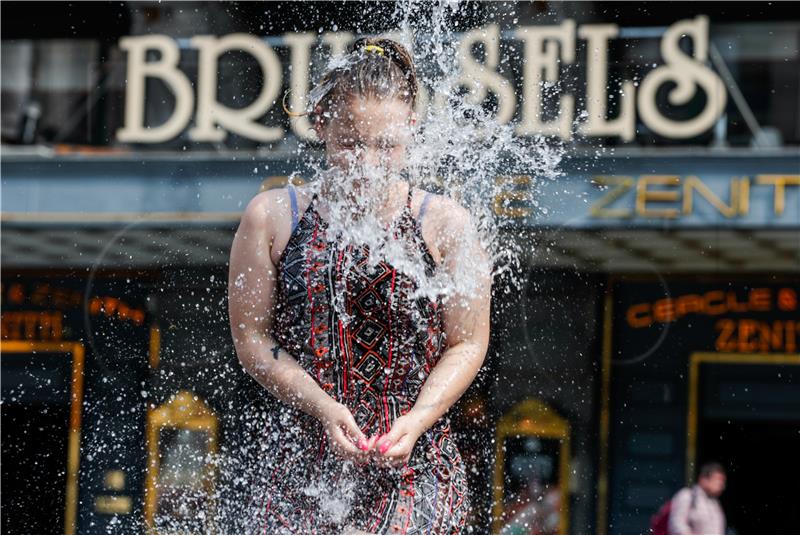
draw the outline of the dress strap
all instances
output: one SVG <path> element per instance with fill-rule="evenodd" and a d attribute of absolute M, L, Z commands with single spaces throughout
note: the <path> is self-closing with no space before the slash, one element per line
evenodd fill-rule
<path fill-rule="evenodd" d="M 408 190 L 406 207 L 409 209 L 411 208 L 412 200 L 413 187 L 410 183 L 409 185 L 409 189 Z"/>
<path fill-rule="evenodd" d="M 419 224 L 423 223 L 422 222 L 422 219 L 425 213 L 427 207 L 428 201 L 429 201 L 431 196 L 431 192 L 427 192 L 421 204 L 421 205 L 417 219 Z"/>
<path fill-rule="evenodd" d="M 289 193 L 291 205 L 292 227 L 293 232 L 298 223 L 298 210 L 296 194 L 294 187 L 290 182 L 287 187 Z"/>

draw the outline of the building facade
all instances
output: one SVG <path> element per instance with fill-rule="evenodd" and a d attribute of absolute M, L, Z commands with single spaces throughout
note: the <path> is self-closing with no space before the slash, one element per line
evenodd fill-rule
<path fill-rule="evenodd" d="M 714 3 L 534 3 L 475 3 L 456 17 L 467 54 L 461 61 L 465 83 L 478 76 L 496 113 L 523 138 L 543 133 L 566 147 L 560 177 L 502 176 L 507 188 L 487 200 L 503 225 L 503 236 L 524 251 L 516 287 L 502 277 L 495 282 L 490 351 L 484 368 L 451 415 L 464 456 L 470 464 L 475 505 L 471 521 L 475 533 L 635 534 L 646 531 L 651 515 L 708 460 L 719 460 L 729 469 L 729 487 L 721 500 L 735 533 L 789 533 L 798 522 L 796 503 L 800 428 L 800 19 L 782 6 L 752 5 L 733 15 Z M 379 2 L 360 14 L 353 6 L 323 3 L 249 4 L 200 3 L 44 4 L 53 16 L 34 24 L 40 6 L 5 1 L 2 8 L 2 351 L 3 485 L 14 492 L 1 506 L 8 532 L 48 532 L 60 524 L 66 533 L 142 532 L 165 515 L 179 518 L 189 532 L 204 532 L 198 511 L 214 511 L 211 488 L 222 478 L 209 459 L 242 439 L 241 409 L 267 396 L 238 365 L 227 319 L 228 254 L 241 212 L 253 195 L 307 169 L 303 155 L 317 150 L 304 122 L 288 120 L 279 102 L 288 88 L 292 99 L 306 92 L 327 59 L 359 34 L 390 31 L 391 5 Z M 188 497 L 189 513 L 173 508 Z"/>

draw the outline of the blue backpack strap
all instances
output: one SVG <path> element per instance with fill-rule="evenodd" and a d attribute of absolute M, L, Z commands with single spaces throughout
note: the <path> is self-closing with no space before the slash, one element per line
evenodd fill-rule
<path fill-rule="evenodd" d="M 417 219 L 419 224 L 421 225 L 423 216 L 424 216 L 427 206 L 429 200 L 432 194 L 429 192 L 427 192 L 421 204 L 419 212 Z"/>
<path fill-rule="evenodd" d="M 296 195 L 293 184 L 287 184 L 287 188 L 289 193 L 291 205 L 292 227 L 292 232 L 293 232 L 298 223 L 298 209 Z"/>

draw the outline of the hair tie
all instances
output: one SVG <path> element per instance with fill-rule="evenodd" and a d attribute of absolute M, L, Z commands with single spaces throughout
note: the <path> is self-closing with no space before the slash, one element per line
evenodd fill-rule
<path fill-rule="evenodd" d="M 286 114 L 290 117 L 299 117 L 307 114 L 308 112 L 303 113 L 299 112 L 294 112 L 289 109 L 286 104 L 286 98 L 292 88 L 286 90 L 282 99 L 282 106 Z"/>
<path fill-rule="evenodd" d="M 363 47 L 363 50 L 369 52 L 369 51 L 373 51 L 377 53 L 382 56 L 384 55 L 384 48 L 380 46 L 371 44 Z"/>

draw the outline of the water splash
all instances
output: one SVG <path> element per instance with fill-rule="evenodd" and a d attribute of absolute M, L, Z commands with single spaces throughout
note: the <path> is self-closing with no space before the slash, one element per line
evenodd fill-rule
<path fill-rule="evenodd" d="M 312 163 L 314 179 L 308 189 L 324 198 L 329 211 L 328 222 L 331 233 L 342 243 L 367 246 L 372 264 L 385 261 L 413 277 L 418 286 L 415 294 L 432 298 L 471 294 L 477 287 L 483 267 L 470 249 L 470 244 L 475 238 L 489 255 L 492 279 L 506 273 L 511 284 L 519 287 L 520 246 L 518 242 L 502 239 L 503 219 L 496 213 L 495 200 L 502 198 L 508 187 L 507 177 L 529 175 L 545 181 L 561 175 L 559 167 L 565 149 L 560 142 L 538 136 L 524 138 L 516 136 L 512 124 L 502 121 L 484 104 L 489 90 L 479 81 L 465 76 L 459 64 L 459 57 L 468 52 L 462 45 L 463 40 L 448 23 L 463 7 L 463 3 L 446 0 L 434 2 L 404 0 L 396 3 L 394 17 L 400 21 L 398 31 L 387 34 L 411 50 L 416 63 L 422 97 L 419 112 L 422 120 L 409 143 L 405 168 L 401 172 L 381 165 L 368 165 L 352 154 L 349 171 L 328 168 L 321 159 Z M 432 275 L 427 273 L 419 256 L 409 252 L 394 236 L 394 228 L 386 226 L 377 214 L 383 209 L 386 195 L 400 181 L 408 181 L 411 186 L 434 191 L 464 207 L 471 223 L 464 231 L 443 236 L 453 242 L 454 271 L 439 270 Z M 358 60 L 359 53 L 331 57 L 327 69 L 341 68 Z M 314 87 L 309 96 L 310 108 L 331 88 L 329 83 Z M 477 29 L 488 40 L 499 39 L 497 27 Z M 534 209 L 539 205 L 535 191 L 524 191 L 525 198 L 531 198 Z M 535 190 L 533 182 L 524 187 Z"/>
<path fill-rule="evenodd" d="M 497 214 L 495 199 L 502 198 L 510 175 L 530 175 L 544 181 L 558 177 L 563 145 L 541 137 L 519 138 L 506 117 L 497 117 L 497 112 L 484 104 L 489 91 L 480 81 L 466 77 L 458 61 L 464 50 L 464 35 L 458 35 L 449 21 L 465 7 L 461 2 L 404 0 L 396 3 L 394 18 L 399 21 L 398 30 L 388 35 L 404 44 L 414 58 L 421 90 L 418 127 L 412 131 L 402 168 L 385 159 L 371 161 L 356 149 L 344 154 L 338 165 L 331 165 L 322 157 L 306 151 L 312 176 L 305 190 L 319 199 L 318 209 L 326 224 L 324 234 L 340 246 L 342 271 L 352 267 L 352 258 L 345 253 L 352 247 L 366 249 L 370 268 L 385 261 L 414 280 L 413 298 L 447 299 L 473 293 L 487 273 L 491 279 L 506 274 L 512 286 L 525 283 L 517 280 L 522 252 L 519 242 L 503 239 L 503 218 Z M 269 488 L 269 478 L 280 477 L 285 466 L 271 459 L 296 459 L 306 474 L 304 446 L 304 433 L 314 425 L 298 411 L 276 402 L 267 411 L 238 414 L 238 427 L 247 429 L 253 441 L 225 448 L 220 456 L 220 472 L 233 482 L 218 493 L 216 525 L 220 531 L 229 533 L 232 525 L 243 526 L 242 519 L 260 518 L 272 500 L 281 500 L 280 496 L 260 496 L 252 490 Z M 405 184 L 435 192 L 452 202 L 451 209 L 430 214 L 432 224 L 449 244 L 449 269 L 428 270 L 419 252 L 397 233 Z M 303 495 L 316 501 L 331 522 L 344 522 L 358 503 L 358 476 L 340 463 L 316 469 Z M 343 299 L 347 288 L 339 288 L 332 304 L 345 325 L 350 319 Z M 312 89 L 307 99 L 311 109 L 330 88 L 324 84 Z M 355 55 L 330 58 L 327 69 L 343 68 L 356 59 Z M 496 26 L 475 30 L 489 40 L 500 38 Z M 287 449 L 283 455 L 272 455 L 276 443 Z M 488 254 L 488 260 L 475 252 L 475 242 Z M 287 519 L 296 526 L 306 526 L 304 518 Z M 343 111 L 334 109 L 327 118 L 336 120 Z M 453 225 L 461 214 L 462 225 Z M 536 200 L 535 191 L 525 196 Z M 536 181 L 525 187 L 535 188 Z"/>
<path fill-rule="evenodd" d="M 495 213 L 494 202 L 507 186 L 498 175 L 528 174 L 545 179 L 556 178 L 563 147 L 545 138 L 517 138 L 511 125 L 484 104 L 487 88 L 463 75 L 458 59 L 463 40 L 449 21 L 464 8 L 463 2 L 404 0 L 396 4 L 394 16 L 399 29 L 391 34 L 409 48 L 416 62 L 424 97 L 420 99 L 420 122 L 411 139 L 403 170 L 353 160 L 349 172 L 327 167 L 323 161 L 312 162 L 313 176 L 308 189 L 324 198 L 329 231 L 341 244 L 367 247 L 372 266 L 383 260 L 412 277 L 417 284 L 412 297 L 446 298 L 459 294 L 469 294 L 477 285 L 484 267 L 469 250 L 474 239 L 488 252 L 492 278 L 506 273 L 514 283 L 522 252 L 516 242 L 503 240 L 503 219 Z M 280 467 L 271 447 L 279 442 L 290 445 L 303 437 L 303 424 L 298 424 L 298 415 L 274 400 L 259 404 L 240 403 L 252 392 L 233 392 L 220 388 L 217 405 L 231 409 L 221 416 L 230 436 L 220 442 L 218 454 L 204 452 L 207 438 L 179 432 L 175 439 L 177 457 L 162 459 L 161 500 L 174 506 L 157 514 L 154 520 L 160 531 L 179 532 L 247 533 L 253 531 L 271 497 L 258 494 Z M 408 182 L 415 187 L 430 190 L 459 204 L 472 223 L 446 238 L 454 241 L 452 270 L 427 271 L 421 257 L 395 236 L 396 227 L 383 219 L 387 191 L 398 192 L 398 184 Z M 331 522 L 343 521 L 359 498 L 350 466 L 340 464 L 327 471 L 340 477 L 335 481 L 323 477 L 304 490 L 307 497 L 319 501 Z M 114 441 L 119 425 L 87 409 L 83 416 L 97 429 L 109 430 L 109 435 L 84 444 L 85 458 L 90 464 L 99 453 L 121 454 Z M 242 372 L 229 366 L 218 368 L 208 365 L 214 358 L 203 355 L 193 369 L 197 383 L 235 383 Z M 124 411 L 156 396 L 147 384 L 105 401 Z M 216 469 L 220 479 L 211 493 L 199 483 L 209 467 Z M 120 532 L 119 522 L 116 517 L 106 525 L 109 533 Z M 234 287 L 245 289 L 245 274 L 236 275 Z M 165 389 L 175 386 L 176 377 L 161 377 Z M 346 58 L 333 58 L 328 67 L 341 66 Z M 324 87 L 311 92 L 309 101 L 314 102 Z M 337 305 L 346 324 L 348 317 L 341 302 Z M 480 29 L 491 38 L 496 28 Z M 135 434 L 141 430 L 134 426 L 124 432 Z M 122 351 L 107 351 L 116 357 Z M 13 392 L 11 400 L 24 393 Z M 304 156 L 315 158 L 309 150 Z M 104 337 L 113 338 L 106 330 Z"/>

